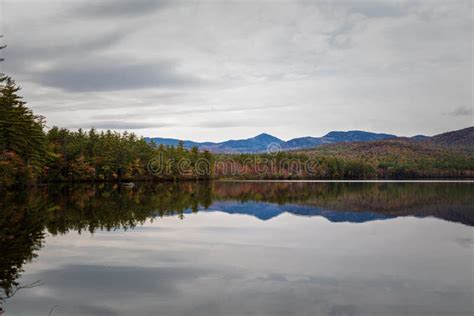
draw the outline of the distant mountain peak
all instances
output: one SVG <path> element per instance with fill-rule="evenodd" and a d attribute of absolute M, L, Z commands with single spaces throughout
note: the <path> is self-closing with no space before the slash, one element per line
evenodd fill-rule
<path fill-rule="evenodd" d="M 252 138 L 254 139 L 262 141 L 269 141 L 284 142 L 284 141 L 274 136 L 267 133 L 262 133 Z"/>
<path fill-rule="evenodd" d="M 263 133 L 259 134 L 253 138 L 268 137 L 274 137 L 274 136 L 267 133 Z"/>
<path fill-rule="evenodd" d="M 328 133 L 321 138 L 329 142 L 362 142 L 378 140 L 383 140 L 397 137 L 396 135 L 380 133 L 375 133 L 357 130 L 351 130 L 347 131 L 333 131 Z"/>

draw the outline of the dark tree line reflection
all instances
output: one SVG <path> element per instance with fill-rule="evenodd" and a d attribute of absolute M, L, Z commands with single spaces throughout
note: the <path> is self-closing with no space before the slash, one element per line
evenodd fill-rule
<path fill-rule="evenodd" d="M 3 193 L 0 201 L 0 315 L 3 311 L 2 306 L 5 300 L 14 295 L 16 291 L 24 287 L 29 287 L 33 285 L 20 285 L 18 279 L 23 271 L 22 266 L 37 256 L 37 252 L 42 246 L 45 234 L 44 230 L 47 214 L 45 213 L 47 202 L 42 196 L 34 194 L 31 195 L 24 192 L 19 194 L 13 193 Z"/>
<path fill-rule="evenodd" d="M 431 216 L 472 226 L 474 225 L 474 184 L 466 183 L 314 183 L 267 182 L 261 183 L 207 182 L 195 183 L 180 183 L 139 184 L 133 187 L 107 184 L 72 186 L 51 186 L 39 187 L 26 192 L 0 192 L 0 304 L 22 286 L 18 281 L 21 274 L 23 265 L 36 257 L 42 245 L 46 232 L 55 235 L 72 231 L 93 233 L 98 230 L 130 229 L 150 219 L 175 215 L 184 217 L 186 213 L 208 209 L 214 202 L 231 201 L 239 203 L 254 202 L 310 206 L 335 211 L 356 212 L 369 212 L 394 216 Z"/>

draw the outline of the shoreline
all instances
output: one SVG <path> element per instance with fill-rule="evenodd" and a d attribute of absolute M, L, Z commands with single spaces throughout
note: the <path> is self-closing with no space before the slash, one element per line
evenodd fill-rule
<path fill-rule="evenodd" d="M 315 179 L 313 180 L 309 179 L 295 180 L 264 180 L 266 179 L 258 180 L 243 180 L 235 179 L 237 180 L 227 179 L 218 179 L 212 181 L 229 182 L 284 182 L 296 182 L 319 183 L 333 182 L 335 183 L 339 182 L 344 183 L 397 183 L 474 183 L 474 179 L 461 179 L 457 180 L 453 179 L 420 179 L 408 180 L 398 179 L 396 180 L 385 179 L 351 180 L 347 179 L 333 180 L 319 180 Z"/>
<path fill-rule="evenodd" d="M 157 180 L 149 179 L 131 180 L 133 179 L 121 180 L 105 180 L 61 181 L 41 182 L 24 186 L 0 187 L 0 191 L 16 191 L 24 189 L 39 187 L 44 187 L 52 185 L 94 185 L 98 184 L 130 186 L 144 184 L 150 184 L 154 183 L 158 184 L 167 183 L 198 183 L 221 182 L 250 183 L 474 183 L 474 178 L 435 178 L 413 179 L 240 179 L 220 178 L 198 179 L 192 179 L 186 178 L 184 179 L 161 179 Z"/>

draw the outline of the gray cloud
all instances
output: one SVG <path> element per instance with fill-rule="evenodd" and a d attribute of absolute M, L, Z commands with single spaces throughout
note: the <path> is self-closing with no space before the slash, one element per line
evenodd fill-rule
<path fill-rule="evenodd" d="M 83 5 L 75 10 L 74 15 L 79 14 L 87 18 L 94 17 L 94 18 L 127 17 L 141 16 L 143 15 L 150 14 L 165 7 L 170 4 L 171 1 L 167 0 L 136 0 L 132 1 L 124 0 L 97 0 L 92 2 L 88 2 L 87 5 Z"/>
<path fill-rule="evenodd" d="M 28 68 L 29 63 L 33 61 L 57 61 L 65 57 L 74 57 L 75 61 L 80 61 L 85 56 L 89 56 L 99 51 L 107 49 L 121 40 L 128 34 L 121 30 L 116 30 L 112 31 L 101 31 L 97 32 L 92 36 L 84 36 L 77 34 L 81 37 L 74 40 L 53 42 L 47 45 L 39 45 L 29 42 L 13 42 L 5 52 L 8 67 L 16 66 L 14 67 Z"/>
<path fill-rule="evenodd" d="M 131 130 L 149 128 L 158 128 L 168 126 L 171 124 L 155 123 L 141 122 L 139 121 L 135 122 L 131 122 L 122 120 L 118 121 L 108 120 L 110 121 L 94 121 L 86 123 L 70 124 L 66 127 L 73 128 L 87 128 L 108 129 L 112 130 L 116 129 L 123 130 Z"/>
<path fill-rule="evenodd" d="M 203 84 L 205 81 L 193 75 L 186 75 L 179 73 L 176 69 L 176 64 L 171 62 L 139 63 L 132 63 L 126 59 L 120 60 L 112 58 L 105 59 L 81 60 L 74 62 L 58 65 L 46 70 L 32 74 L 35 81 L 41 84 L 66 90 L 72 92 L 103 91 L 140 89 L 151 87 L 161 88 L 166 87 L 182 87 Z"/>
<path fill-rule="evenodd" d="M 111 120 L 121 120 L 134 118 L 142 118 L 147 116 L 139 113 L 124 113 L 122 114 L 105 114 L 95 115 L 91 116 L 92 119 L 97 120 L 106 120 L 104 121 Z"/>
<path fill-rule="evenodd" d="M 472 106 L 468 107 L 469 106 L 461 106 L 451 112 L 447 113 L 452 116 L 468 116 L 472 118 L 474 117 L 474 111 Z"/>
<path fill-rule="evenodd" d="M 387 17 L 399 17 L 409 13 L 411 9 L 415 6 L 415 1 L 386 1 L 368 0 L 350 1 L 344 0 L 346 1 L 335 1 L 335 5 L 348 10 L 349 12 L 354 13 L 361 14 L 368 17 L 380 18 Z"/>
<path fill-rule="evenodd" d="M 276 122 L 269 120 L 262 115 L 254 117 L 241 117 L 237 118 L 216 120 L 215 119 L 203 120 L 193 124 L 195 127 L 212 128 L 229 128 L 248 127 L 252 127 L 256 126 L 260 127 L 277 126 L 282 122 Z"/>

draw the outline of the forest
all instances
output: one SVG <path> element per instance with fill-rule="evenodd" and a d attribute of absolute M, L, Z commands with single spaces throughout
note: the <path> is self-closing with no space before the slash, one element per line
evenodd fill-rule
<path fill-rule="evenodd" d="M 198 160 L 208 162 L 212 161 L 211 153 L 184 149 L 181 144 L 177 146 L 155 146 L 132 133 L 117 133 L 109 130 L 98 132 L 94 129 L 73 131 L 64 128 L 52 127 L 46 131 L 45 119 L 33 113 L 26 105 L 18 93 L 20 89 L 10 77 L 3 76 L 0 80 L 0 186 L 7 187 L 22 185 L 31 185 L 48 182 L 119 181 L 195 179 L 205 179 L 211 176 L 210 166 L 201 163 L 199 172 L 196 171 L 195 164 Z M 153 162 L 161 164 L 159 173 L 155 172 Z"/>
<path fill-rule="evenodd" d="M 366 143 L 358 143 L 358 145 L 369 147 L 370 151 L 355 149 L 351 150 L 352 142 L 335 146 L 322 146 L 313 150 L 299 151 L 283 151 L 276 154 L 256 154 L 220 155 L 215 159 L 214 168 L 214 176 L 219 178 L 244 180 L 249 179 L 287 180 L 310 179 L 332 180 L 381 179 L 417 179 L 470 178 L 474 177 L 474 157 L 470 154 L 450 148 L 438 148 L 429 146 L 428 152 L 423 144 L 398 144 L 379 151 L 376 141 Z M 406 151 L 407 147 L 416 147 L 417 149 L 413 152 Z M 342 147 L 345 151 L 336 151 L 332 149 Z"/>

